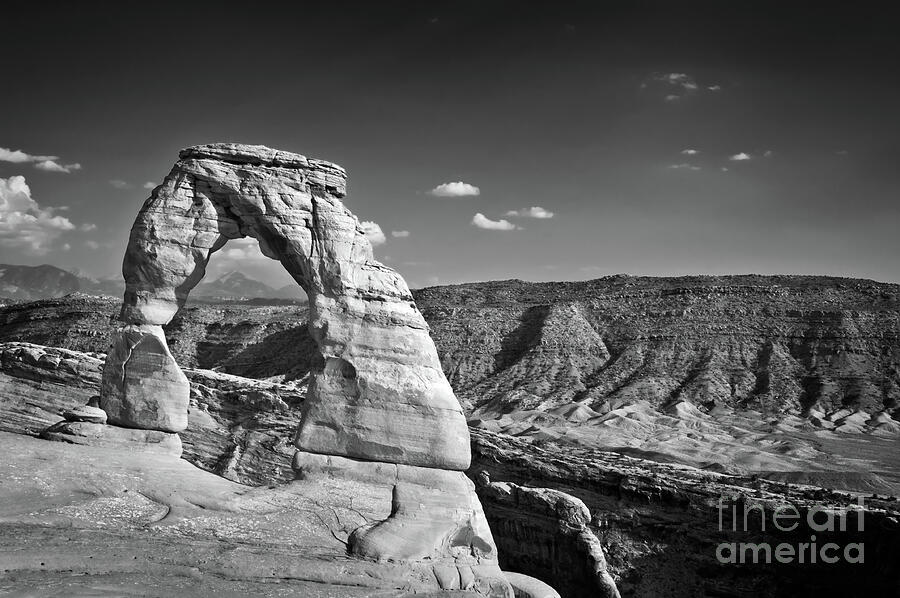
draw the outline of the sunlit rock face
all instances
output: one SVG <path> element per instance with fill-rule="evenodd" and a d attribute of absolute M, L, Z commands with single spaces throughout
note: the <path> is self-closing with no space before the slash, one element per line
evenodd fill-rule
<path fill-rule="evenodd" d="M 175 432 L 185 429 L 188 389 L 156 328 L 169 322 L 202 278 L 211 255 L 231 239 L 249 236 L 258 240 L 263 254 L 280 262 L 310 297 L 310 332 L 319 347 L 296 446 L 306 452 L 461 471 L 470 463 L 469 435 L 461 408 L 443 373 L 426 325 L 401 275 L 373 259 L 372 248 L 354 215 L 339 200 L 345 193 L 345 171 L 334 164 L 260 146 L 213 144 L 184 149 L 171 172 L 145 203 L 133 226 L 123 266 L 126 290 L 120 318 L 126 326 L 116 334 L 104 369 L 101 405 L 110 415 L 110 423 Z M 132 383 L 130 371 L 138 371 L 143 383 Z"/>

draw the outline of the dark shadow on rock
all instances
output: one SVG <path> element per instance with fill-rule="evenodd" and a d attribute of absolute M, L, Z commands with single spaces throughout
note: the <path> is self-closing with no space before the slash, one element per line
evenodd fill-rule
<path fill-rule="evenodd" d="M 539 341 L 540 333 L 544 323 L 550 312 L 550 305 L 538 305 L 526 309 L 519 319 L 519 324 L 508 334 L 502 340 L 500 352 L 494 356 L 494 369 L 495 373 L 503 370 L 511 366 Z"/>
<path fill-rule="evenodd" d="M 316 345 L 309 332 L 307 326 L 304 324 L 294 328 L 269 335 L 260 342 L 248 346 L 238 353 L 222 361 L 220 369 L 227 373 L 252 378 L 265 378 L 278 375 L 285 375 L 285 381 L 299 380 L 308 374 L 314 357 L 317 353 Z M 203 350 L 198 344 L 198 358 Z"/>

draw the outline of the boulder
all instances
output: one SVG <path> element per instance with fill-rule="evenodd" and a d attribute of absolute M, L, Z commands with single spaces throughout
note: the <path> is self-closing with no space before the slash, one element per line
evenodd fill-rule
<path fill-rule="evenodd" d="M 64 411 L 63 414 L 64 419 L 69 422 L 83 422 L 99 424 L 103 424 L 107 423 L 107 415 L 105 411 L 97 407 L 86 405 Z"/>
<path fill-rule="evenodd" d="M 49 440 L 135 452 L 143 452 L 180 458 L 182 454 L 182 444 L 178 434 L 152 430 L 132 429 L 83 421 L 63 421 L 48 428 L 41 433 L 42 438 Z"/>
<path fill-rule="evenodd" d="M 161 325 L 131 325 L 119 329 L 113 333 L 112 345 L 105 361 L 102 378 L 100 406 L 108 415 L 109 422 L 120 426 L 172 432 L 178 432 L 186 429 L 190 389 L 189 382 L 170 354 Z"/>

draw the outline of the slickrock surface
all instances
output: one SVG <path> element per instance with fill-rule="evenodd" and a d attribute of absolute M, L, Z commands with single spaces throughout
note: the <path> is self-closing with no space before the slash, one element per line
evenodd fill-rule
<path fill-rule="evenodd" d="M 391 481 L 345 486 L 322 479 L 253 488 L 231 482 L 171 456 L 51 442 L 0 431 L 0 478 L 0 594 L 37 597 L 80 596 L 119 598 L 123 596 L 301 596 L 315 598 L 341 598 L 431 596 L 470 598 L 487 595 L 506 596 L 503 588 L 491 588 L 469 570 L 472 579 L 466 591 L 444 592 L 430 564 L 377 563 L 347 556 L 348 535 L 358 526 L 389 516 Z"/>

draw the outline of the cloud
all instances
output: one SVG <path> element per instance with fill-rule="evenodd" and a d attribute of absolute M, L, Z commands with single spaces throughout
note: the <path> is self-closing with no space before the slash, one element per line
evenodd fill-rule
<path fill-rule="evenodd" d="M 849 155 L 849 152 L 846 150 L 839 150 L 835 152 L 838 155 L 845 156 Z"/>
<path fill-rule="evenodd" d="M 685 149 L 680 152 L 683 155 L 696 155 L 700 153 L 698 150 L 692 149 L 688 148 L 690 149 Z"/>
<path fill-rule="evenodd" d="M 81 169 L 81 165 L 79 163 L 67 164 L 63 165 L 53 160 L 46 160 L 37 162 L 33 165 L 36 169 L 48 172 L 70 173 Z"/>
<path fill-rule="evenodd" d="M 142 188 L 150 190 L 155 188 L 157 185 L 156 183 L 147 181 L 149 182 L 145 182 L 142 186 Z"/>
<path fill-rule="evenodd" d="M 374 246 L 380 245 L 386 243 L 386 237 L 378 224 L 372 221 L 361 221 L 360 225 L 369 241 Z"/>
<path fill-rule="evenodd" d="M 752 156 L 744 152 L 740 152 L 740 153 L 730 156 L 730 161 L 744 161 L 751 160 Z"/>
<path fill-rule="evenodd" d="M 397 231 L 391 231 L 391 233 L 392 237 L 397 238 L 405 238 L 410 236 L 410 232 L 406 230 L 399 230 Z"/>
<path fill-rule="evenodd" d="M 705 91 L 715 92 L 721 90 L 721 86 L 714 84 L 701 86 L 691 75 L 682 72 L 658 73 L 653 73 L 641 83 L 640 88 L 647 89 L 660 95 L 666 102 L 675 102 Z"/>
<path fill-rule="evenodd" d="M 13 150 L 6 148 L 0 148 L 0 161 L 22 164 L 27 163 L 32 163 L 36 169 L 48 172 L 70 173 L 81 169 L 81 165 L 77 163 L 67 164 L 58 163 L 59 157 L 50 155 L 32 155 L 20 150 Z"/>
<path fill-rule="evenodd" d="M 75 226 L 67 218 L 53 214 L 55 208 L 41 208 L 31 195 L 31 191 L 23 176 L 12 176 L 7 179 L 0 178 L 0 246 L 17 249 L 35 255 L 44 255 L 50 250 L 53 242 L 65 231 L 73 230 Z"/>
<path fill-rule="evenodd" d="M 678 86 L 686 90 L 696 90 L 698 86 L 694 79 L 685 73 L 653 73 L 652 78 L 656 81 L 664 82 L 674 86 Z"/>
<path fill-rule="evenodd" d="M 547 210 L 539 206 L 533 206 L 535 207 L 524 208 L 517 210 L 508 211 L 505 215 L 507 216 L 527 218 L 542 219 L 549 219 L 554 217 L 554 213 Z"/>
<path fill-rule="evenodd" d="M 79 228 L 82 232 L 88 232 L 93 231 L 97 229 L 97 225 L 92 223 L 84 223 L 86 224 L 82 224 Z"/>
<path fill-rule="evenodd" d="M 504 231 L 513 230 L 520 228 L 504 219 L 498 220 L 492 220 L 486 217 L 481 213 L 476 213 L 471 222 L 476 227 L 489 230 L 500 230 Z"/>
<path fill-rule="evenodd" d="M 763 154 L 764 157 L 768 158 L 774 155 L 774 152 L 771 150 L 765 150 Z"/>
<path fill-rule="evenodd" d="M 0 161 L 15 163 L 24 163 L 39 162 L 57 160 L 58 156 L 32 155 L 28 154 L 19 150 L 12 150 L 0 147 Z"/>
<path fill-rule="evenodd" d="M 431 195 L 439 197 L 457 197 L 476 196 L 480 195 L 480 191 L 479 187 L 460 181 L 455 182 L 443 183 L 428 192 Z"/>
<path fill-rule="evenodd" d="M 674 169 L 684 169 L 694 171 L 700 171 L 702 167 L 686 163 L 680 163 L 678 164 L 672 164 L 667 168 Z"/>
<path fill-rule="evenodd" d="M 99 249 L 100 245 L 97 241 L 89 240 L 84 243 L 86 247 L 90 249 L 95 250 Z"/>
<path fill-rule="evenodd" d="M 111 186 L 116 189 L 120 190 L 124 190 L 132 188 L 133 186 L 132 184 L 120 179 L 113 179 L 108 181 Z"/>
<path fill-rule="evenodd" d="M 221 257 L 227 260 L 238 260 L 242 261 L 253 260 L 257 260 L 264 257 L 261 253 L 258 246 L 258 242 L 255 238 L 249 237 L 245 237 L 238 239 L 233 239 L 229 240 L 221 252 Z"/>

